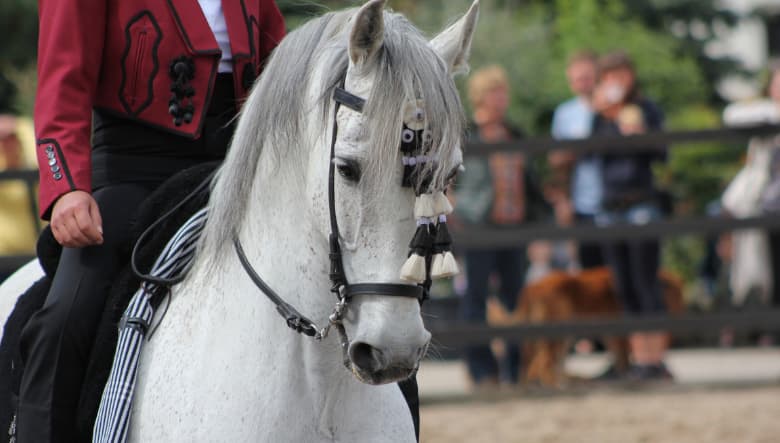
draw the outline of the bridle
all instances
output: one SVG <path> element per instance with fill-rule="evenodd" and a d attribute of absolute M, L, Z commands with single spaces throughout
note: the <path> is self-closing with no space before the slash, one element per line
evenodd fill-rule
<path fill-rule="evenodd" d="M 337 302 L 325 326 L 320 328 L 312 321 L 286 302 L 258 275 L 249 262 L 237 234 L 233 239 L 234 247 L 242 266 L 252 281 L 275 305 L 278 313 L 285 319 L 288 326 L 299 333 L 321 340 L 327 336 L 331 327 L 335 327 L 339 333 L 346 363 L 346 353 L 349 343 L 342 321 L 348 304 L 354 296 L 387 296 L 415 298 L 421 303 L 427 298 L 432 279 L 427 278 L 421 283 L 414 285 L 395 283 L 349 283 L 345 275 L 339 238 L 339 230 L 336 212 L 335 197 L 335 148 L 338 131 L 337 115 L 341 105 L 358 112 L 362 112 L 365 104 L 365 100 L 348 92 L 343 87 L 339 86 L 334 89 L 333 99 L 335 103 L 330 151 L 328 181 L 328 194 L 330 225 L 329 248 L 331 292 L 336 296 Z"/>

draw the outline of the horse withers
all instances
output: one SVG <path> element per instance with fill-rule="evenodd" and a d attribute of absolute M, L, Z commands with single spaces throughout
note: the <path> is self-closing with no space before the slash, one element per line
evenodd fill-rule
<path fill-rule="evenodd" d="M 409 256 L 408 244 L 422 218 L 415 215 L 415 196 L 442 188 L 460 165 L 464 115 L 452 75 L 465 71 L 478 9 L 477 1 L 459 21 L 429 41 L 402 16 L 384 11 L 384 0 L 374 0 L 357 9 L 327 14 L 309 22 L 288 35 L 276 49 L 243 108 L 229 153 L 213 184 L 206 223 L 191 270 L 184 281 L 173 287 L 167 312 L 142 352 L 129 436 L 131 441 L 415 441 L 414 430 L 407 405 L 395 382 L 413 375 L 431 339 L 421 319 L 418 297 L 397 296 L 402 285 L 417 286 L 400 275 Z M 260 291 L 236 253 L 235 242 L 242 244 L 246 263 L 292 307 L 319 323 L 327 322 L 337 301 L 330 292 L 334 223 L 343 277 L 355 287 L 373 285 L 374 291 L 354 292 L 338 318 L 341 331 L 316 340 L 287 329 L 275 306 Z M 419 164 L 411 187 L 402 187 L 409 164 L 398 146 L 414 135 L 422 138 L 427 148 L 413 159 Z M 337 89 L 361 100 L 360 110 L 350 105 L 337 107 L 333 97 Z"/>

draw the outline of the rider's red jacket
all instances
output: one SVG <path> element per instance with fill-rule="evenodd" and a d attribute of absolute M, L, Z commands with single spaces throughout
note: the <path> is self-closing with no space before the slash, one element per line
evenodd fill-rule
<path fill-rule="evenodd" d="M 48 220 L 53 204 L 59 196 L 73 190 L 91 191 L 90 134 L 93 108 L 135 120 L 175 133 L 194 138 L 199 137 L 205 112 L 209 104 L 221 54 L 219 47 L 197 0 L 39 0 L 38 83 L 34 114 L 38 161 L 40 168 L 40 200 L 41 216 Z M 235 94 L 238 99 L 244 98 L 267 57 L 286 32 L 283 17 L 273 0 L 221 0 L 232 52 Z M 171 72 L 176 60 L 185 60 L 189 67 L 178 82 L 181 92 L 191 86 L 194 96 L 184 98 L 182 105 L 192 105 L 190 114 L 176 122 L 169 103 L 178 75 Z"/>

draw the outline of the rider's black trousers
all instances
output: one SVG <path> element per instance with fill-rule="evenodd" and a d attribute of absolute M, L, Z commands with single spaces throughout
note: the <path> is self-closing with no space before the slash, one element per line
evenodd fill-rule
<path fill-rule="evenodd" d="M 201 136 L 196 139 L 186 138 L 96 110 L 93 117 L 92 158 L 92 173 L 93 195 L 99 205 L 104 233 L 104 244 L 97 246 L 63 249 L 52 285 L 43 308 L 33 316 L 22 332 L 20 348 L 24 365 L 17 418 L 18 443 L 78 442 L 76 431 L 77 408 L 95 336 L 112 282 L 130 257 L 124 256 L 136 211 L 145 198 L 168 178 L 192 166 L 224 158 L 234 127 L 236 109 L 231 74 L 218 74 Z"/>
<path fill-rule="evenodd" d="M 62 442 L 75 442 L 79 440 L 76 433 L 76 415 L 82 386 L 96 332 L 112 282 L 128 258 L 119 253 L 129 240 L 130 227 L 138 207 L 154 188 L 149 184 L 122 184 L 106 187 L 93 192 L 103 218 L 104 244 L 82 248 L 64 248 L 48 296 L 42 309 L 35 313 L 23 331 L 20 342 L 22 357 L 24 363 L 17 422 L 18 442 L 23 443 Z"/>

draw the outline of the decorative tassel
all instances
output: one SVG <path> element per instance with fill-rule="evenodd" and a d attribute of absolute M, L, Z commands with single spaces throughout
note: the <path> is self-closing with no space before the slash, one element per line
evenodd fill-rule
<path fill-rule="evenodd" d="M 442 250 L 449 250 L 452 242 L 451 236 L 448 231 L 447 224 L 446 225 L 447 219 L 446 215 L 439 215 L 438 219 L 438 223 L 434 243 L 435 246 L 442 248 Z"/>
<path fill-rule="evenodd" d="M 413 167 L 409 165 L 405 165 L 404 168 L 403 174 L 402 185 L 404 187 L 411 187 L 412 183 Z"/>
<path fill-rule="evenodd" d="M 452 240 L 447 228 L 446 219 L 446 215 L 439 215 L 438 222 L 433 248 L 434 248 L 434 254 L 431 270 L 431 279 L 437 279 L 451 277 L 459 273 L 459 269 L 456 261 L 450 250 Z"/>
<path fill-rule="evenodd" d="M 453 208 L 449 200 L 443 192 L 440 191 L 434 194 L 434 211 L 436 215 L 448 215 L 453 212 Z"/>
<path fill-rule="evenodd" d="M 432 279 L 437 278 L 442 278 L 437 276 L 440 275 L 443 270 L 443 261 L 444 255 L 441 251 L 433 255 L 431 269 L 431 273 Z"/>
<path fill-rule="evenodd" d="M 456 275 L 460 272 L 456 261 L 451 251 L 446 251 L 443 255 L 439 269 L 435 273 L 432 269 L 432 278 L 444 278 L 451 277 Z"/>
<path fill-rule="evenodd" d="M 426 264 L 426 259 L 433 247 L 434 241 L 430 233 L 428 221 L 421 221 L 410 244 L 410 253 L 409 257 L 401 268 L 400 277 L 403 280 L 418 283 L 423 283 L 426 279 L 427 275 Z"/>
<path fill-rule="evenodd" d="M 437 215 L 435 212 L 433 194 L 422 194 L 416 197 L 414 212 L 414 217 L 417 219 L 424 217 L 427 218 L 432 218 Z"/>
<path fill-rule="evenodd" d="M 425 258 L 414 253 L 412 253 L 402 267 L 400 277 L 403 280 L 416 283 L 420 283 L 424 282 L 426 277 Z"/>

